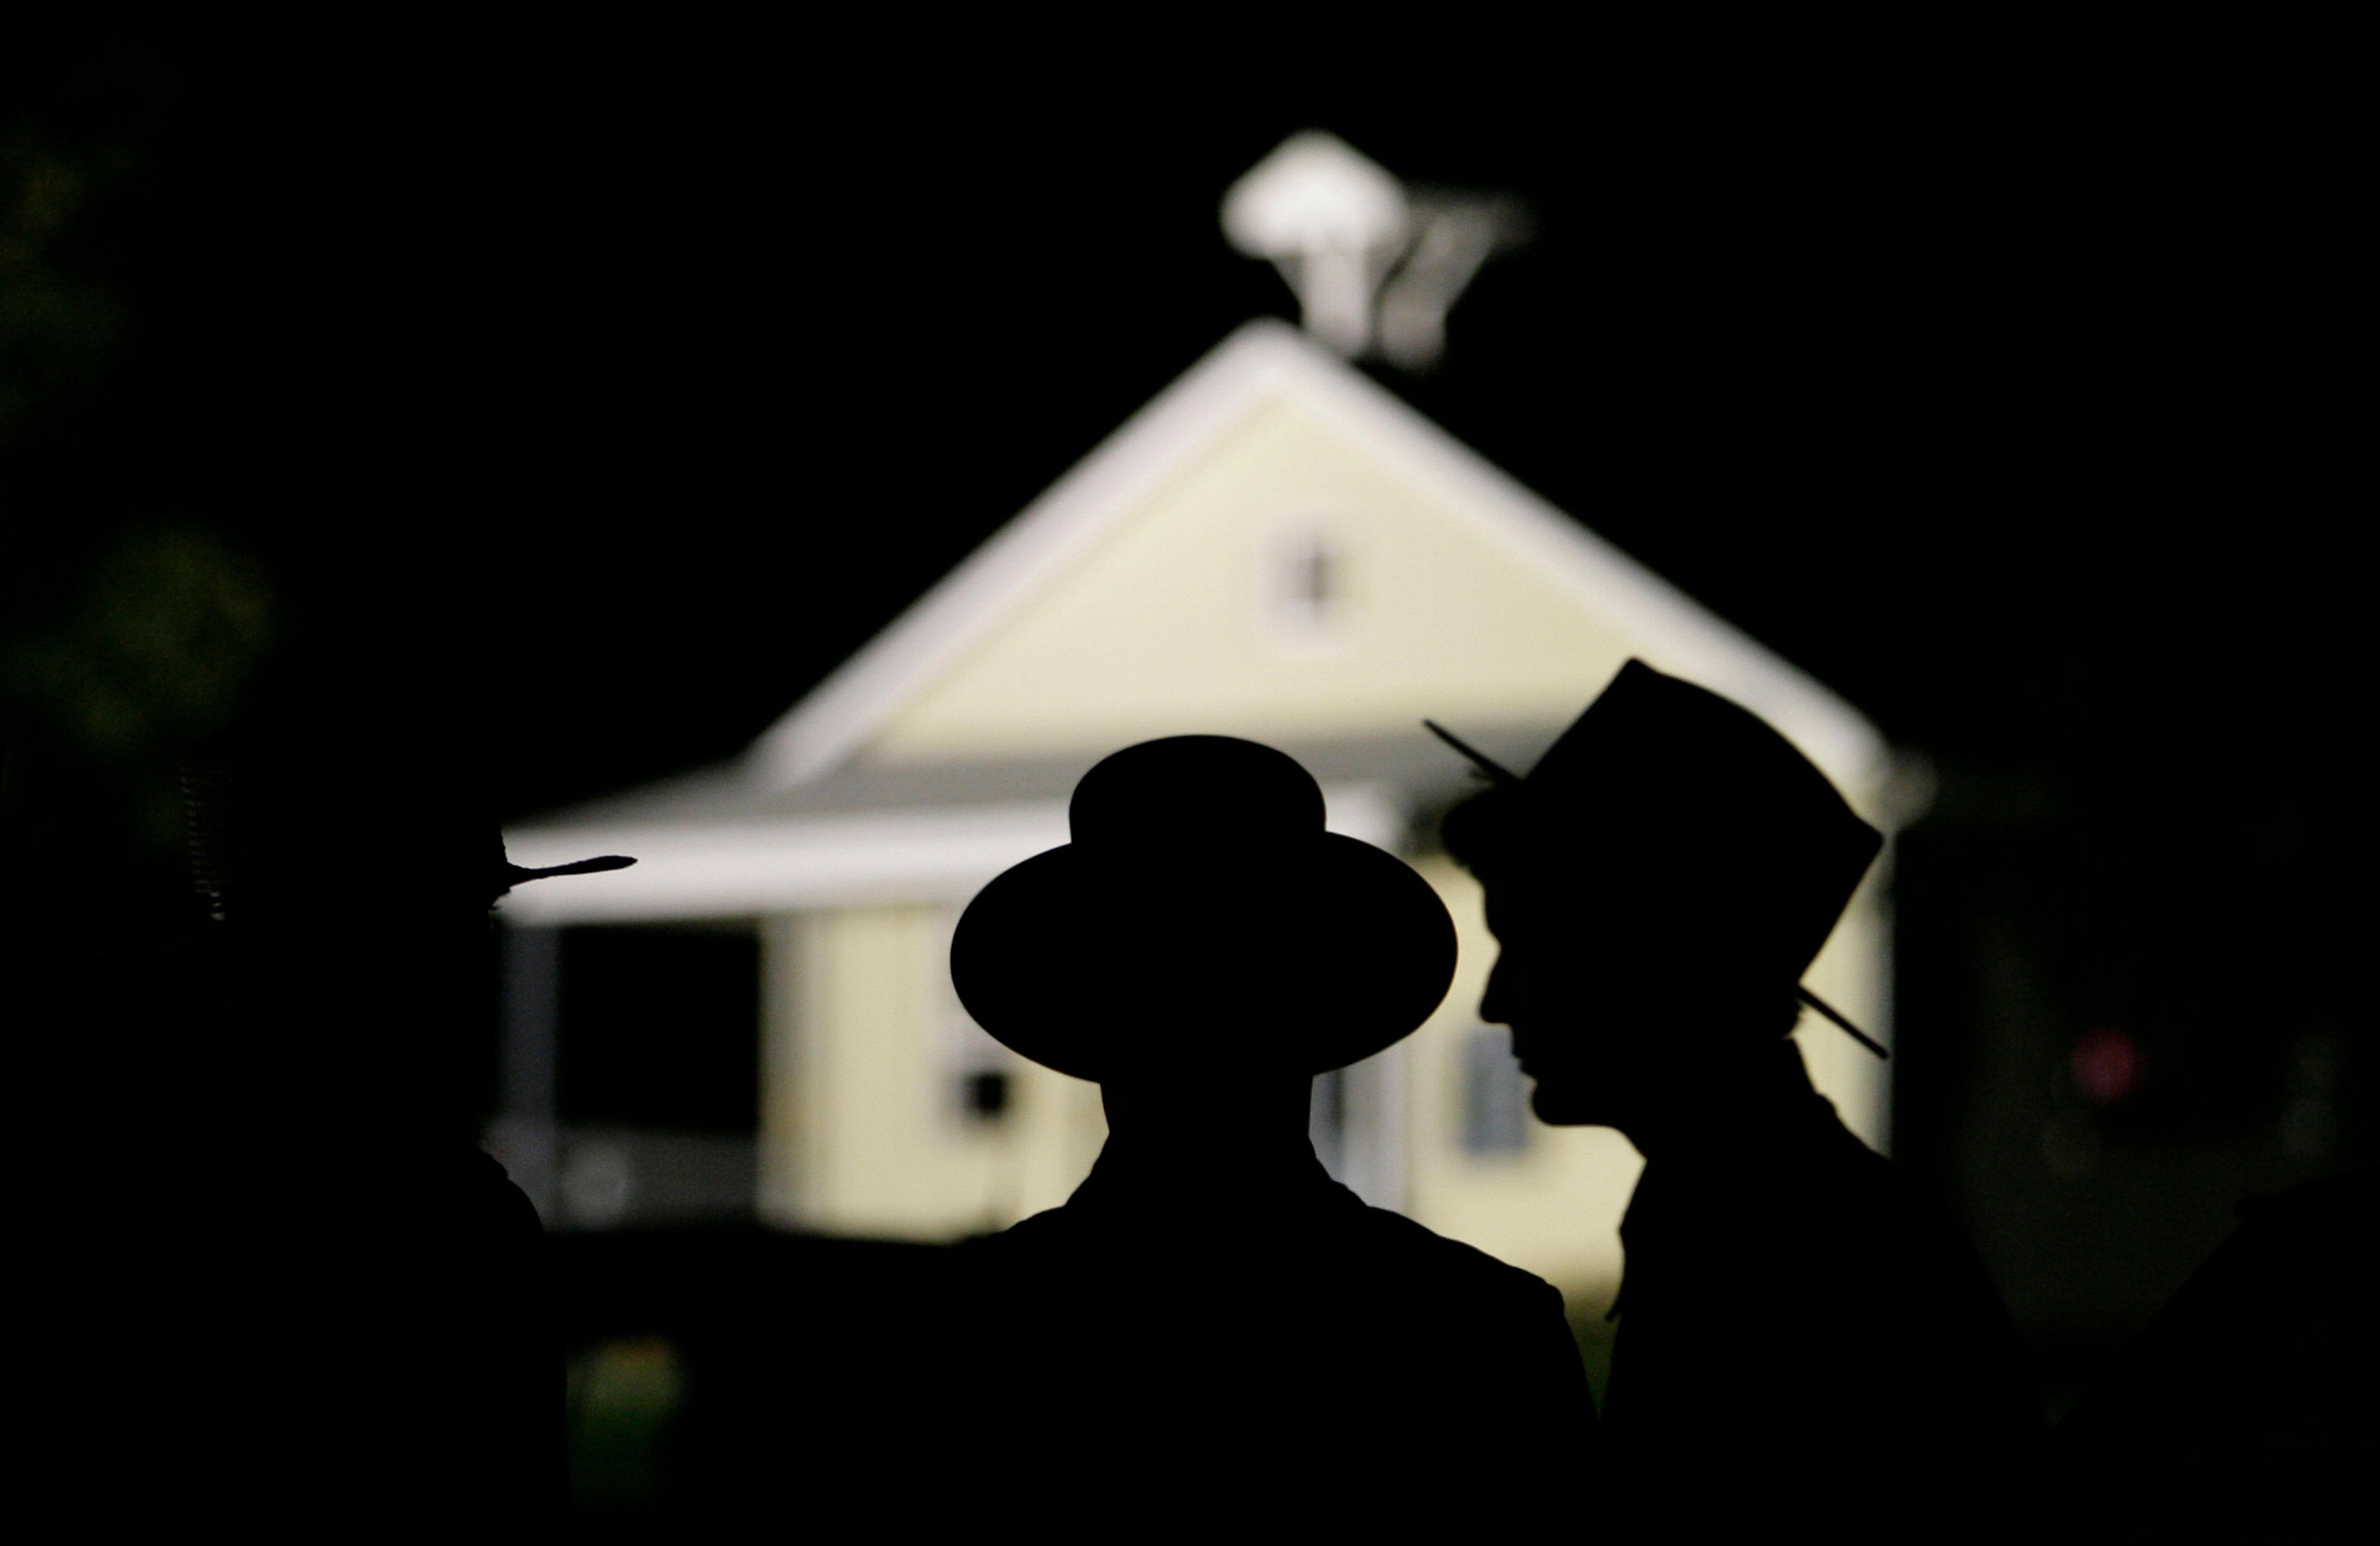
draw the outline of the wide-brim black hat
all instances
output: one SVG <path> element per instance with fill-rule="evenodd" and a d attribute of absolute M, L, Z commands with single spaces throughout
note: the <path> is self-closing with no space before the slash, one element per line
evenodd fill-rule
<path fill-rule="evenodd" d="M 1706 959 L 1745 973 L 1793 984 L 1817 955 L 1882 846 L 1882 834 L 1858 816 L 1819 769 L 1782 734 L 1742 706 L 1632 658 L 1524 778 L 1505 770 L 1431 725 L 1490 777 L 1490 791 L 1450 813 L 1443 831 L 1448 850 L 1494 888 L 1500 873 L 1520 888 L 1540 884 L 1563 888 L 1574 898 L 1613 898 L 1621 930 L 1672 930 L 1690 936 Z M 1803 990 L 1803 997 L 1879 1053 L 1883 1049 Z"/>
<path fill-rule="evenodd" d="M 1220 736 L 1183 736 L 1141 743 L 1108 756 L 1080 780 L 1069 807 L 1071 841 L 1004 871 L 972 900 L 954 934 L 950 965 L 960 1001 L 984 1030 L 1026 1058 L 1095 1081 L 1138 1069 L 1181 1068 L 1217 1056 L 1240 1068 L 1314 1074 L 1354 1063 L 1399 1041 L 1434 1013 L 1451 984 L 1457 953 L 1453 923 L 1434 889 L 1400 859 L 1359 840 L 1326 832 L 1320 788 L 1292 757 L 1254 743 Z"/>

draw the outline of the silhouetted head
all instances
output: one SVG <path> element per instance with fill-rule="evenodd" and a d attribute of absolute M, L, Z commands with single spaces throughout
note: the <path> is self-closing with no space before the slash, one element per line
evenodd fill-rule
<path fill-rule="evenodd" d="M 1632 660 L 1524 779 L 1506 779 L 1449 814 L 1443 832 L 1449 852 L 1481 879 L 1500 952 L 1480 1012 L 1512 1028 L 1515 1055 L 1536 1082 L 1533 1106 L 1547 1122 L 1633 1127 L 1669 1103 L 1695 1101 L 1794 1026 L 1798 979 L 1819 950 L 1882 842 L 1811 763 L 1776 731 L 1736 704 Z"/>
<path fill-rule="evenodd" d="M 481 751 L 400 712 L 375 720 L 369 703 L 296 703 L 273 706 L 193 747 L 183 761 L 185 815 L 195 884 L 213 924 L 227 1004 L 240 1034 L 279 1048 L 276 1078 L 305 1069 L 319 1083 L 370 1083 L 366 1096 L 402 1105 L 452 1093 L 491 1031 L 495 998 L 492 907 L 516 882 L 631 864 L 616 856 L 540 871 L 511 865 L 480 779 Z"/>
<path fill-rule="evenodd" d="M 212 918 L 242 930 L 311 933 L 366 927 L 381 931 L 485 933 L 489 912 L 512 886 L 532 879 L 622 868 L 635 861 L 611 855 L 539 869 L 512 864 L 471 751 L 403 727 L 372 726 L 352 712 L 257 722 L 210 737 L 185 755 L 182 769 L 186 827 L 196 885 Z"/>
<path fill-rule="evenodd" d="M 1452 923 L 1434 891 L 1403 863 L 1377 848 L 1324 830 L 1324 799 L 1311 776 L 1288 755 L 1251 742 L 1215 736 L 1183 736 L 1140 743 L 1101 760 L 1078 783 L 1068 811 L 1073 841 L 1017 864 L 982 889 L 961 918 L 952 947 L 953 981 L 968 1012 L 992 1035 L 1034 1062 L 1105 1084 L 1225 1092 L 1244 1079 L 1281 1085 L 1366 1057 L 1413 1031 L 1439 1006 L 1451 979 L 1456 948 Z"/>

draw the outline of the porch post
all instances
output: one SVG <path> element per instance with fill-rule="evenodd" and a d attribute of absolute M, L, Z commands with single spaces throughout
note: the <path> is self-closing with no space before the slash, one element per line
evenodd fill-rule
<path fill-rule="evenodd" d="M 503 931 L 503 1014 L 500 1048 L 500 1114 L 491 1137 L 506 1167 L 551 1228 L 556 1225 L 558 1155 L 557 1022 L 559 929 L 506 924 Z"/>

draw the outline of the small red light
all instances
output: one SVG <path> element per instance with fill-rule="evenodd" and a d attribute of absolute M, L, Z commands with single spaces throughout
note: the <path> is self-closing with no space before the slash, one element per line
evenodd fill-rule
<path fill-rule="evenodd" d="M 2107 1106 L 2123 1099 L 2137 1091 L 2144 1072 L 2145 1060 L 2137 1044 L 2127 1033 L 2110 1027 L 2089 1031 L 2080 1039 L 2070 1057 L 2070 1068 L 2081 1094 L 2091 1104 Z"/>

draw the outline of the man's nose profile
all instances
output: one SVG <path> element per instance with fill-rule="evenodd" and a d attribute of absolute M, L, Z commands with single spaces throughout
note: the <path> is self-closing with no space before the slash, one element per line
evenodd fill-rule
<path fill-rule="evenodd" d="M 1480 1019 L 1490 1024 L 1509 1024 L 1511 1012 L 1506 984 L 1506 968 L 1500 955 L 1499 962 L 1490 969 L 1479 1007 Z"/>

